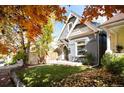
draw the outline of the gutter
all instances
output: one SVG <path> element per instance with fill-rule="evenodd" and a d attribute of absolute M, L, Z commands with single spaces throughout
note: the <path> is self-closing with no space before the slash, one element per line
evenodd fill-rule
<path fill-rule="evenodd" d="M 124 19 L 119 19 L 121 20 L 118 20 L 111 22 L 104 24 L 103 24 L 97 27 L 107 26 L 106 25 L 110 24 L 121 21 L 124 21 Z"/>

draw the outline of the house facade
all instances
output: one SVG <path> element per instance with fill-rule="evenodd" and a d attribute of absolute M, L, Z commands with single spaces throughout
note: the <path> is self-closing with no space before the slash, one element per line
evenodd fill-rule
<path fill-rule="evenodd" d="M 99 64 L 100 58 L 104 53 L 106 49 L 106 34 L 101 32 L 99 28 L 97 28 L 98 24 L 94 22 L 95 23 L 85 22 L 84 24 L 80 24 L 80 19 L 82 18 L 78 15 L 74 13 L 70 13 L 70 15 L 69 15 L 65 25 L 64 25 L 60 35 L 58 39 L 59 53 L 59 58 L 57 59 L 61 60 L 78 61 L 82 61 L 85 57 L 86 53 L 91 54 L 94 58 L 93 62 L 90 64 L 95 65 Z M 99 52 L 102 51 L 101 53 Z"/>
<path fill-rule="evenodd" d="M 111 18 L 100 26 L 100 28 L 104 29 L 106 31 L 107 35 L 107 48 L 106 52 L 120 54 L 124 54 L 124 13 L 119 13 L 121 14 L 118 14 Z"/>

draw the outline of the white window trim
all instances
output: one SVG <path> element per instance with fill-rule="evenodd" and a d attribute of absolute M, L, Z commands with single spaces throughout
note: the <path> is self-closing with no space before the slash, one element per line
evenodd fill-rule
<path fill-rule="evenodd" d="M 76 46 L 75 50 L 76 48 L 75 52 L 76 50 L 75 54 L 76 52 L 76 57 L 81 57 L 85 55 L 78 55 L 78 42 L 84 41 L 85 42 L 84 45 L 86 45 L 87 41 L 86 37 L 85 39 L 83 39 L 76 41 Z"/>

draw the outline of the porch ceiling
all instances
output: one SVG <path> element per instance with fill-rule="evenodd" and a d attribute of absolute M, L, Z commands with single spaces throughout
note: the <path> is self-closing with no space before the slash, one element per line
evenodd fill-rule
<path fill-rule="evenodd" d="M 123 32 L 122 31 L 124 32 L 124 25 L 118 25 L 120 26 L 115 26 L 110 28 L 109 30 L 112 32 L 117 32 L 115 33 L 119 32 Z"/>

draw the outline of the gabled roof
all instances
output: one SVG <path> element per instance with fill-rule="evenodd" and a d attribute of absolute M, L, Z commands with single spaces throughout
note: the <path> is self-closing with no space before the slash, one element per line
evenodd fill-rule
<path fill-rule="evenodd" d="M 64 25 L 58 38 L 59 40 L 63 32 L 65 27 L 66 27 L 67 24 L 69 19 L 71 18 L 72 14 L 73 13 L 70 13 L 67 19 L 65 24 Z"/>
<path fill-rule="evenodd" d="M 65 23 L 62 29 L 59 37 L 58 36 L 58 41 L 62 35 L 63 31 L 64 33 L 64 28 L 65 28 L 70 18 L 74 16 L 76 17 L 76 20 L 79 20 L 75 23 L 77 24 L 73 24 L 74 26 L 80 23 L 81 16 L 80 16 L 74 12 L 71 11 L 71 12 L 68 17 L 66 23 L 66 25 Z M 99 29 L 90 22 L 84 22 L 85 25 L 93 31 L 95 32 L 99 31 L 97 30 Z M 65 36 L 66 40 L 69 36 L 73 29 L 71 29 L 67 35 Z"/>

